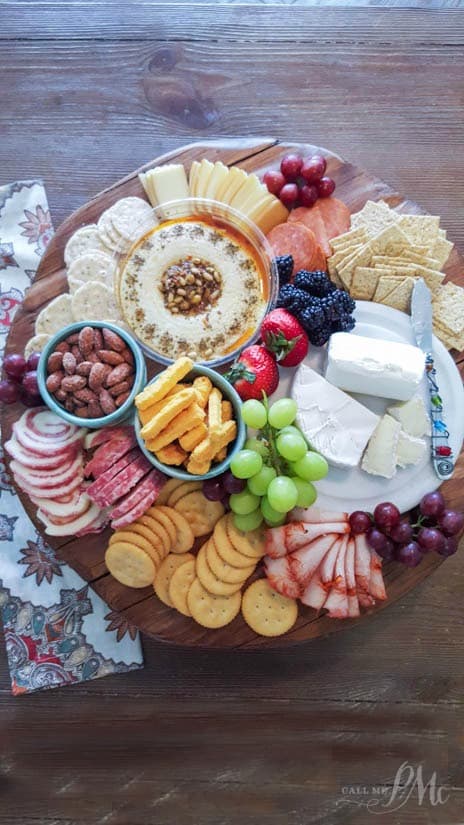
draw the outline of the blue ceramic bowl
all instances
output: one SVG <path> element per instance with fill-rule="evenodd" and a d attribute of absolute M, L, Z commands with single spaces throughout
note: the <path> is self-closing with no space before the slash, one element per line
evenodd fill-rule
<path fill-rule="evenodd" d="M 119 423 L 133 414 L 133 406 L 135 397 L 143 388 L 146 384 L 147 378 L 146 364 L 140 347 L 131 335 L 119 327 L 110 323 L 94 321 L 76 322 L 65 327 L 51 339 L 45 347 L 41 355 L 37 370 L 37 377 L 40 393 L 45 403 L 49 409 L 70 423 L 80 427 L 95 429 L 112 425 Z M 67 412 L 63 407 L 49 392 L 46 387 L 47 373 L 47 362 L 50 355 L 55 349 L 58 344 L 70 335 L 81 330 L 84 326 L 90 326 L 96 328 L 106 328 L 115 332 L 124 340 L 134 356 L 135 370 L 135 379 L 130 395 L 124 404 L 114 412 L 98 418 L 84 419 Z"/>
<path fill-rule="evenodd" d="M 176 479 L 188 481 L 210 479 L 228 470 L 232 457 L 243 447 L 246 437 L 246 428 L 241 417 L 241 401 L 240 397 L 232 385 L 219 373 L 203 365 L 195 365 L 183 381 L 192 381 L 199 376 L 206 376 L 211 380 L 212 384 L 220 390 L 224 398 L 232 403 L 234 417 L 237 423 L 237 434 L 235 440 L 228 447 L 228 453 L 225 459 L 211 468 L 209 472 L 203 475 L 194 475 L 185 470 L 175 466 L 162 464 L 154 454 L 147 450 L 143 439 L 140 435 L 141 426 L 137 411 L 134 417 L 134 426 L 139 447 L 152 465 L 167 475 Z M 151 383 L 155 382 L 163 372 L 152 379 Z"/>

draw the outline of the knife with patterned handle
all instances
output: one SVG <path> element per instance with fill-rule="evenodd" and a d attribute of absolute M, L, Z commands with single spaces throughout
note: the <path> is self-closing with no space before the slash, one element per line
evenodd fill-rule
<path fill-rule="evenodd" d="M 450 477 L 454 470 L 454 463 L 452 450 L 449 443 L 449 432 L 444 417 L 443 403 L 440 395 L 433 355 L 433 346 L 432 307 L 430 291 L 421 277 L 415 283 L 411 300 L 411 322 L 417 345 L 426 354 L 425 367 L 429 393 L 432 430 L 431 441 L 431 456 L 435 472 L 439 478 L 444 480 Z"/>

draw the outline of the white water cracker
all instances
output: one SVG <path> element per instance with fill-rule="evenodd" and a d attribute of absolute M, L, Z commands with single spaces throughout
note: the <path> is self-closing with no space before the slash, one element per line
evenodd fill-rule
<path fill-rule="evenodd" d="M 45 346 L 51 338 L 51 335 L 45 333 L 41 333 L 32 337 L 27 343 L 24 350 L 24 356 L 26 361 L 32 353 L 38 352 L 42 352 Z"/>
<path fill-rule="evenodd" d="M 84 282 L 78 279 L 74 278 L 68 276 L 68 285 L 70 294 L 73 295 L 80 287 L 84 285 Z"/>
<path fill-rule="evenodd" d="M 100 238 L 102 238 L 104 242 L 111 250 L 115 250 L 119 246 L 123 240 L 113 227 L 111 219 L 111 211 L 113 207 L 111 207 L 102 213 L 98 221 L 98 231 Z"/>
<path fill-rule="evenodd" d="M 107 251 L 101 239 L 96 225 L 92 224 L 81 228 L 76 231 L 67 242 L 64 253 L 64 259 L 67 266 L 70 266 L 75 259 L 89 252 L 94 251 L 106 252 Z"/>
<path fill-rule="evenodd" d="M 102 283 L 98 282 L 87 282 L 72 295 L 72 311 L 75 321 L 92 320 L 101 320 L 107 318 L 117 318 L 120 314 L 115 302 L 112 290 Z"/>
<path fill-rule="evenodd" d="M 85 254 L 76 259 L 70 266 L 68 270 L 68 279 L 72 278 L 80 280 L 84 282 L 93 281 L 99 281 L 106 282 L 110 280 L 114 267 L 113 259 L 110 255 L 100 252 L 94 252 Z"/>
<path fill-rule="evenodd" d="M 111 208 L 110 216 L 112 225 L 114 230 L 125 239 L 129 241 L 133 239 L 134 233 L 139 225 L 150 219 L 152 215 L 152 207 L 143 199 L 136 197 L 127 197 L 116 202 Z"/>
<path fill-rule="evenodd" d="M 71 308 L 71 297 L 67 292 L 54 299 L 41 311 L 37 317 L 35 325 L 35 334 L 45 333 L 52 336 L 65 326 L 73 322 L 74 320 Z"/>

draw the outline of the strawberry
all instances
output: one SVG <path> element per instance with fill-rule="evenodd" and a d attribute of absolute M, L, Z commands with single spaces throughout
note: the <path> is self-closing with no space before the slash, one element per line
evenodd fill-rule
<path fill-rule="evenodd" d="M 225 376 L 235 388 L 242 400 L 255 399 L 262 400 L 263 392 L 269 397 L 277 388 L 279 380 L 278 368 L 274 356 L 261 345 L 252 345 L 243 350 L 239 357 Z"/>
<path fill-rule="evenodd" d="M 287 310 L 280 307 L 271 311 L 263 320 L 261 328 L 261 337 L 266 348 L 273 353 L 281 366 L 290 367 L 298 365 L 307 355 L 309 346 L 308 336 L 298 320 Z"/>

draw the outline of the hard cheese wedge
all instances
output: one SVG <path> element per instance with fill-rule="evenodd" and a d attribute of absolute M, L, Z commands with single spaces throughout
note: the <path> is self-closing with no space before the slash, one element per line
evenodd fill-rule
<path fill-rule="evenodd" d="M 343 468 L 349 468 L 357 466 L 364 450 L 379 421 L 379 417 L 327 381 L 312 369 L 303 364 L 298 369 L 292 387 L 292 396 L 298 404 L 298 424 L 307 437 L 312 447 L 323 455 L 331 465 Z"/>
<path fill-rule="evenodd" d="M 398 446 L 401 428 L 400 423 L 386 413 L 379 422 L 370 440 L 361 465 L 362 469 L 368 473 L 381 476 L 390 479 L 396 474 Z"/>
<path fill-rule="evenodd" d="M 409 435 L 403 431 L 401 431 L 399 436 L 396 461 L 398 466 L 403 468 L 409 465 L 415 465 L 419 463 L 425 455 L 427 451 L 427 447 L 426 443 L 423 439 L 414 437 Z"/>
<path fill-rule="evenodd" d="M 420 349 L 411 345 L 380 339 L 375 339 L 348 333 L 335 333 L 330 338 L 326 376 L 327 380 L 336 386 L 349 392 L 359 393 L 405 401 L 414 395 L 424 375 L 425 355 Z"/>

